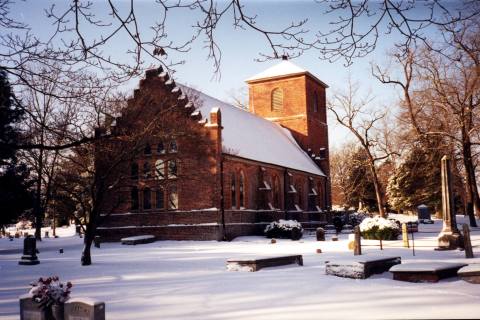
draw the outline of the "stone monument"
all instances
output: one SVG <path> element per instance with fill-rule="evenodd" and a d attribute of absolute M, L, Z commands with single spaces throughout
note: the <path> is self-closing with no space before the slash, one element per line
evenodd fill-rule
<path fill-rule="evenodd" d="M 88 298 L 72 298 L 65 303 L 65 307 L 64 318 L 66 320 L 105 320 L 105 303 L 103 302 Z"/>
<path fill-rule="evenodd" d="M 32 294 L 25 294 L 19 297 L 20 309 L 20 320 L 47 320 L 46 312 L 42 309 L 38 303 L 34 302 Z"/>
<path fill-rule="evenodd" d="M 36 240 L 33 236 L 28 236 L 28 237 L 24 239 L 24 243 L 23 254 L 20 261 L 19 262 L 20 265 L 35 265 L 40 263 L 40 262 L 37 257 L 36 252 L 37 254 L 36 244 Z"/>
<path fill-rule="evenodd" d="M 452 250 L 463 246 L 463 239 L 457 227 L 454 203 L 452 183 L 451 175 L 450 158 L 445 155 L 441 160 L 441 176 L 442 198 L 442 209 L 443 227 L 438 237 L 438 250 Z"/>

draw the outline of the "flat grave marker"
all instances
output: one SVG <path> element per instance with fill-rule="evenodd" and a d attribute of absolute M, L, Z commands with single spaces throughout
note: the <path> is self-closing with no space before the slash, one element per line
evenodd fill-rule
<path fill-rule="evenodd" d="M 292 264 L 297 264 L 303 267 L 303 259 L 302 255 L 291 255 L 287 256 L 283 256 L 261 257 L 254 257 L 238 259 L 227 259 L 227 270 L 232 271 L 245 271 L 254 272 L 259 270 L 263 268 L 279 266 L 287 265 Z"/>
<path fill-rule="evenodd" d="M 471 264 L 460 269 L 459 269 L 457 273 L 460 278 L 465 281 L 475 284 L 480 284 L 480 263 L 478 264 Z"/>
<path fill-rule="evenodd" d="M 365 279 L 374 274 L 382 273 L 388 271 L 393 266 L 401 263 L 401 258 L 394 256 L 387 257 L 381 256 L 368 256 L 364 255 L 362 256 L 356 256 L 352 259 L 346 261 L 334 262 L 331 261 L 326 264 L 326 274 L 341 277 L 356 279 Z"/>
<path fill-rule="evenodd" d="M 393 275 L 393 279 L 395 280 L 411 282 L 437 282 L 442 279 L 458 276 L 456 272 L 467 264 L 461 263 L 431 262 L 433 263 L 412 263 L 397 265 L 393 266 L 390 271 Z"/>
<path fill-rule="evenodd" d="M 131 237 L 123 238 L 121 240 L 122 245 L 130 245 L 143 244 L 155 242 L 155 236 L 151 235 L 141 235 L 139 236 L 135 236 Z"/>

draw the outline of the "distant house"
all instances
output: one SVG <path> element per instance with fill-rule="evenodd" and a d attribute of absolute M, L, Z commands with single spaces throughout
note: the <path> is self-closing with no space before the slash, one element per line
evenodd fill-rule
<path fill-rule="evenodd" d="M 140 140 L 141 148 L 123 168 L 128 172 L 128 182 L 114 201 L 118 203 L 97 232 L 106 240 L 116 240 L 129 235 L 152 234 L 161 239 L 220 239 L 260 233 L 266 222 L 278 219 L 292 218 L 305 223 L 314 223 L 322 220 L 322 212 L 330 207 L 329 157 L 325 91 L 328 86 L 312 74 L 289 61 L 285 60 L 246 81 L 249 87 L 249 110 L 244 110 L 213 98 L 199 91 L 177 84 L 163 70 L 149 70 L 122 114 L 109 129 L 119 131 L 142 127 L 149 120 L 161 114 L 153 123 L 156 131 Z"/>

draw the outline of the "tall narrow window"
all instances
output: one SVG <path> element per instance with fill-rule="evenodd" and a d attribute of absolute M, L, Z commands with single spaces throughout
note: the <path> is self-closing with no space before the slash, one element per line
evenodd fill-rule
<path fill-rule="evenodd" d="M 131 210 L 138 210 L 139 206 L 138 195 L 138 189 L 137 187 L 133 187 L 131 190 Z"/>
<path fill-rule="evenodd" d="M 137 163 L 135 161 L 133 164 L 132 162 L 131 169 L 131 179 L 137 180 L 138 178 L 138 174 L 139 168 Z"/>
<path fill-rule="evenodd" d="M 169 187 L 168 198 L 168 207 L 170 210 L 174 210 L 178 209 L 178 198 L 177 187 L 175 186 L 171 186 Z"/>
<path fill-rule="evenodd" d="M 315 185 L 312 177 L 309 177 L 308 196 L 308 209 L 309 211 L 313 211 L 316 210 L 317 201 L 318 195 L 318 193 L 315 187 Z"/>
<path fill-rule="evenodd" d="M 297 205 L 298 203 L 299 208 L 303 209 L 304 207 L 304 201 L 303 196 L 304 198 L 303 189 L 303 188 L 301 184 L 299 183 L 298 182 L 296 186 L 297 192 L 297 197 L 298 195 L 297 201 Z"/>
<path fill-rule="evenodd" d="M 151 167 L 149 162 L 145 162 L 143 166 L 143 172 L 144 178 L 150 178 L 151 176 Z"/>
<path fill-rule="evenodd" d="M 149 143 L 148 142 L 145 146 L 144 150 L 144 154 L 147 155 L 151 155 L 151 147 Z"/>
<path fill-rule="evenodd" d="M 240 208 L 246 208 L 245 193 L 245 179 L 244 174 L 241 170 L 239 178 L 239 196 Z"/>
<path fill-rule="evenodd" d="M 143 209 L 146 210 L 151 209 L 151 191 L 149 188 L 145 188 L 143 191 Z"/>
<path fill-rule="evenodd" d="M 274 176 L 273 181 L 273 204 L 275 208 L 280 208 L 280 191 L 279 180 L 277 176 Z"/>
<path fill-rule="evenodd" d="M 164 154 L 165 152 L 165 148 L 163 142 L 159 142 L 157 146 L 157 153 L 160 154 Z"/>
<path fill-rule="evenodd" d="M 161 180 L 165 178 L 165 161 L 161 159 L 160 159 L 155 162 L 155 177 L 157 180 Z"/>
<path fill-rule="evenodd" d="M 276 88 L 272 91 L 271 96 L 271 109 L 274 111 L 278 111 L 283 109 L 283 93 L 282 89 L 278 88 Z"/>
<path fill-rule="evenodd" d="M 176 153 L 178 150 L 178 148 L 176 140 L 172 140 L 170 143 L 169 148 L 169 152 L 172 153 Z"/>
<path fill-rule="evenodd" d="M 313 97 L 313 110 L 314 112 L 318 112 L 318 96 L 316 91 L 315 90 Z"/>
<path fill-rule="evenodd" d="M 236 182 L 235 175 L 233 172 L 231 175 L 231 206 L 232 208 L 236 208 L 237 207 L 236 202 Z"/>
<path fill-rule="evenodd" d="M 177 178 L 177 161 L 173 159 L 168 161 L 168 178 L 171 179 Z"/>
<path fill-rule="evenodd" d="M 165 206 L 164 201 L 164 192 L 163 188 L 161 188 L 156 190 L 156 208 L 159 209 L 164 209 Z"/>

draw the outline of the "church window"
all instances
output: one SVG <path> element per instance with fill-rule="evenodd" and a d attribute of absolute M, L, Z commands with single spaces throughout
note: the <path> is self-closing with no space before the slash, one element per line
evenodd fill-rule
<path fill-rule="evenodd" d="M 145 188 L 143 191 L 143 209 L 146 210 L 151 209 L 151 191 L 149 188 Z"/>
<path fill-rule="evenodd" d="M 133 187 L 131 190 L 131 210 L 138 210 L 139 205 L 138 196 L 138 189 L 137 187 Z"/>
<path fill-rule="evenodd" d="M 278 111 L 283 109 L 283 90 L 279 88 L 274 88 L 271 95 L 271 107 L 272 111 Z"/>
<path fill-rule="evenodd" d="M 159 209 L 164 209 L 165 206 L 164 201 L 164 192 L 163 188 L 161 188 L 156 190 L 156 208 Z"/>
<path fill-rule="evenodd" d="M 161 180 L 165 178 L 165 161 L 160 159 L 155 162 L 155 176 L 157 180 Z"/>
<path fill-rule="evenodd" d="M 131 179 L 137 180 L 138 178 L 138 172 L 139 170 L 138 165 L 135 161 L 133 164 L 132 162 L 131 169 Z"/>
<path fill-rule="evenodd" d="M 315 187 L 314 182 L 312 177 L 310 177 L 309 179 L 309 183 L 308 202 L 308 210 L 311 211 L 317 210 L 316 207 L 317 200 L 318 196 L 318 193 Z"/>
<path fill-rule="evenodd" d="M 165 152 L 165 148 L 163 142 L 159 142 L 157 146 L 157 153 L 160 154 L 164 154 Z"/>
<path fill-rule="evenodd" d="M 175 186 L 171 186 L 169 187 L 168 198 L 168 207 L 170 210 L 174 210 L 178 209 L 178 198 L 177 187 Z"/>
<path fill-rule="evenodd" d="M 145 162 L 143 166 L 143 172 L 144 178 L 150 178 L 151 176 L 151 167 L 149 162 Z"/>
<path fill-rule="evenodd" d="M 171 179 L 177 178 L 177 161 L 174 159 L 168 161 L 168 178 Z"/>
<path fill-rule="evenodd" d="M 236 208 L 236 182 L 235 175 L 233 172 L 231 175 L 231 206 L 232 208 Z"/>
<path fill-rule="evenodd" d="M 244 208 L 246 207 L 245 200 L 245 179 L 244 174 L 241 170 L 239 178 L 239 200 L 240 208 Z"/>
<path fill-rule="evenodd" d="M 150 144 L 147 143 L 145 146 L 144 150 L 144 154 L 147 155 L 151 155 L 151 148 Z"/>
<path fill-rule="evenodd" d="M 280 208 L 280 193 L 279 180 L 277 176 L 274 176 L 273 181 L 273 206 L 276 208 Z"/>
<path fill-rule="evenodd" d="M 176 140 L 172 140 L 170 143 L 169 148 L 169 152 L 172 153 L 176 153 L 178 150 L 178 148 Z"/>

